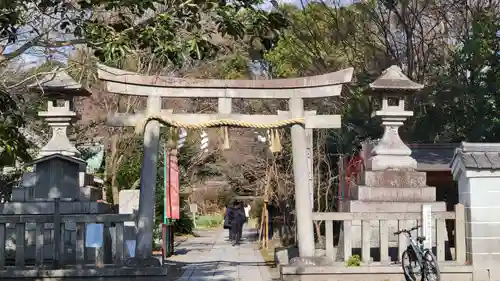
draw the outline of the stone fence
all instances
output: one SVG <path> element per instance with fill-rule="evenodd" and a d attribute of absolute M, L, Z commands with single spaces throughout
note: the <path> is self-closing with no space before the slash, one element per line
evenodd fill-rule
<path fill-rule="evenodd" d="M 322 213 L 313 213 L 313 221 L 324 221 L 325 229 L 325 235 L 324 250 L 318 248 L 316 253 L 324 251 L 326 256 L 309 261 L 300 259 L 289 263 L 281 255 L 277 255 L 281 280 L 286 281 L 336 281 L 340 280 L 391 281 L 405 281 L 401 266 L 401 260 L 402 252 L 407 248 L 408 240 L 404 235 L 395 236 L 392 230 L 401 229 L 408 229 L 421 224 L 423 213 L 346 213 L 342 212 Z M 464 205 L 458 204 L 453 212 L 434 212 L 430 214 L 432 236 L 430 241 L 439 263 L 442 281 L 473 281 L 473 267 L 466 261 L 465 218 Z M 455 229 L 452 233 L 447 233 L 446 222 L 450 223 L 454 221 Z M 422 235 L 422 228 L 417 231 L 413 231 L 411 235 Z M 362 237 L 359 245 L 354 241 L 356 237 Z M 361 261 L 352 257 L 357 254 L 361 256 Z M 341 231 L 339 239 L 334 234 L 339 232 L 340 227 Z"/>
<path fill-rule="evenodd" d="M 59 269 L 71 266 L 82 268 L 86 266 L 103 267 L 109 263 L 117 266 L 123 265 L 126 257 L 126 247 L 124 242 L 125 222 L 136 220 L 134 214 L 60 214 L 58 199 L 55 203 L 55 214 L 0 215 L 0 270 L 36 268 Z M 86 246 L 86 236 L 89 224 L 103 224 L 101 245 Z M 74 231 L 68 231 L 68 225 L 74 225 Z M 14 247 L 7 247 L 11 242 Z"/>
<path fill-rule="evenodd" d="M 391 262 L 400 262 L 401 257 L 408 244 L 408 238 L 402 234 L 398 237 L 394 236 L 389 225 L 397 225 L 397 229 L 407 229 L 421 224 L 422 217 L 422 213 L 354 213 L 333 212 L 329 213 L 313 213 L 313 220 L 318 221 L 325 221 L 325 231 L 326 235 L 325 248 L 327 258 L 336 261 L 340 257 L 346 263 L 356 251 L 352 242 L 352 236 L 355 236 L 354 231 L 361 230 L 361 246 L 360 253 L 362 265 L 377 264 L 388 264 Z M 432 212 L 433 246 L 434 252 L 439 262 L 453 262 L 462 265 L 466 264 L 465 225 L 465 214 L 463 205 L 457 204 L 454 211 L 450 212 Z M 338 244 L 338 251 L 334 245 L 334 223 L 340 223 L 345 234 Z M 450 240 L 446 230 L 446 220 L 454 220 L 455 224 L 455 229 Z M 373 229 L 374 223 L 377 227 L 378 233 L 377 237 L 379 241 L 373 241 Z M 396 247 L 391 247 L 390 243 L 394 238 L 397 242 Z M 389 254 L 390 248 L 396 248 L 397 254 Z M 359 224 L 361 221 L 361 228 L 354 228 L 353 224 Z M 398 260 L 391 260 L 391 256 L 397 257 Z M 416 235 L 418 231 L 414 231 L 411 235 Z M 417 234 L 422 235 L 421 228 Z M 342 255 L 335 254 L 339 251 Z M 449 243 L 449 240 L 455 243 Z M 377 248 L 375 252 L 373 248 Z"/>
<path fill-rule="evenodd" d="M 91 280 L 128 281 L 170 280 L 177 276 L 178 270 L 173 266 L 165 265 L 161 266 L 145 264 L 135 264 L 132 258 L 134 245 L 126 246 L 132 236 L 135 243 L 135 227 L 126 226 L 126 222 L 136 222 L 136 214 L 84 214 L 68 213 L 67 202 L 55 200 L 44 204 L 53 204 L 53 208 L 50 213 L 39 213 L 37 209 L 23 209 L 21 214 L 8 214 L 0 215 L 0 280 L 5 281 L 26 280 L 52 281 L 57 280 L 62 281 L 66 280 L 77 281 Z"/>

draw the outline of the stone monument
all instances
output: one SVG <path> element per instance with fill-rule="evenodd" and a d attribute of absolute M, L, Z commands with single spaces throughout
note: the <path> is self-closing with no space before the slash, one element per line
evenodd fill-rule
<path fill-rule="evenodd" d="M 67 128 L 78 118 L 77 113 L 73 111 L 73 98 L 77 96 L 90 96 L 89 92 L 76 82 L 64 71 L 54 70 L 52 74 L 47 75 L 39 83 L 29 86 L 33 90 L 41 93 L 48 98 L 47 111 L 40 112 L 39 116 L 45 118 L 52 132 L 51 138 L 41 149 L 38 156 L 33 163 L 33 172 L 26 172 L 23 176 L 21 184 L 12 191 L 11 201 L 0 205 L 0 214 L 53 214 L 55 209 L 55 198 L 59 199 L 59 209 L 61 214 L 94 214 L 110 212 L 110 206 L 96 201 L 102 199 L 102 189 L 97 186 L 93 175 L 86 173 L 86 162 L 77 157 L 79 152 L 67 137 Z M 76 256 L 71 253 L 76 242 L 76 225 L 68 222 L 64 227 L 65 247 L 67 251 L 67 257 Z M 26 224 L 26 250 L 25 255 L 27 259 L 34 259 L 35 253 L 35 224 Z M 45 224 L 44 229 L 45 248 L 44 253 L 45 260 L 51 260 L 53 252 L 52 247 L 53 224 Z M 8 229 L 7 249 L 13 250 L 15 246 L 13 229 Z M 87 251 L 91 258 L 90 251 Z"/>
<path fill-rule="evenodd" d="M 130 190 L 121 190 L 119 193 L 119 214 L 137 214 L 139 206 L 140 189 L 132 189 Z M 135 253 L 136 226 L 134 222 L 124 222 L 124 238 L 126 246 L 125 250 L 125 254 L 127 258 L 134 257 Z"/>
<path fill-rule="evenodd" d="M 413 112 L 405 109 L 405 97 L 411 95 L 425 86 L 415 83 L 402 73 L 401 69 L 396 66 L 392 66 L 384 71 L 380 77 L 370 84 L 370 90 L 369 94 L 381 97 L 382 101 L 382 109 L 375 112 L 375 115 L 381 117 L 384 130 L 383 136 L 365 161 L 365 169 L 360 175 L 360 179 L 357 185 L 352 186 L 350 192 L 350 199 L 341 211 L 348 212 L 405 212 L 420 213 L 423 204 L 431 205 L 432 211 L 446 211 L 445 202 L 436 202 L 436 192 L 435 187 L 426 186 L 426 172 L 415 171 L 417 163 L 411 156 L 411 150 L 404 144 L 399 135 L 398 129 L 408 117 L 412 116 Z M 353 221 L 350 236 L 355 250 L 361 248 L 361 221 Z M 372 223 L 371 247 L 380 247 L 378 221 Z M 398 237 L 390 235 L 389 247 L 396 247 Z M 389 233 L 391 234 L 396 231 L 398 226 L 395 221 L 389 224 Z M 397 253 L 391 253 L 392 260 L 397 259 Z M 366 145 L 363 149 L 371 149 Z M 415 221 L 410 227 L 415 225 Z"/>

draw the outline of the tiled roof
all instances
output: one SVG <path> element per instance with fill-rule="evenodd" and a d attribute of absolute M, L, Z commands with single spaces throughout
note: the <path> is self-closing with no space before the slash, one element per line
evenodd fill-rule
<path fill-rule="evenodd" d="M 470 143 L 462 142 L 461 146 L 456 151 L 453 159 L 459 158 L 465 167 L 469 169 L 485 169 L 492 170 L 500 169 L 500 143 Z"/>
<path fill-rule="evenodd" d="M 452 162 L 455 150 L 460 146 L 457 143 L 445 144 L 406 144 L 411 148 L 412 152 L 411 156 L 417 161 L 417 169 L 420 171 L 450 171 L 450 163 Z"/>

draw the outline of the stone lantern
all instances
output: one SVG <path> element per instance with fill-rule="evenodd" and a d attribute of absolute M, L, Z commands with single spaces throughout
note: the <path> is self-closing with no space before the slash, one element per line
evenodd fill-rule
<path fill-rule="evenodd" d="M 79 117 L 74 110 L 73 98 L 79 96 L 88 96 L 92 94 L 70 77 L 67 73 L 60 69 L 55 69 L 30 86 L 31 90 L 38 92 L 48 99 L 46 111 L 39 112 L 39 116 L 44 118 L 52 131 L 51 139 L 44 145 L 35 161 L 29 164 L 33 166 L 33 172 L 25 172 L 20 185 L 13 189 L 10 202 L 0 205 L 0 215 L 10 214 L 53 214 L 57 201 L 59 205 L 58 209 L 61 214 L 106 214 L 111 212 L 111 205 L 99 201 L 102 199 L 102 188 L 92 175 L 86 173 L 86 162 L 78 158 L 78 151 L 68 138 L 67 129 Z M 71 221 L 65 221 L 61 229 L 61 243 L 60 262 L 69 265 L 74 264 L 75 258 L 76 236 L 77 230 L 76 223 Z M 31 243 L 24 246 L 24 259 L 29 260 L 36 260 L 40 255 L 47 261 L 53 258 L 55 243 L 46 236 L 43 248 L 39 249 L 37 245 Z M 103 236 L 103 250 L 106 258 L 112 256 L 110 228 L 105 228 Z M 85 242 L 85 261 L 94 262 L 96 255 L 96 247 Z M 15 249 L 15 229 L 7 228 L 6 250 Z M 36 241 L 38 225 L 26 224 L 27 241 Z M 44 224 L 42 231 L 46 233 L 52 233 L 56 230 L 52 224 Z M 87 224 L 86 236 L 91 224 Z"/>
<path fill-rule="evenodd" d="M 383 135 L 379 142 L 373 149 L 370 157 L 366 163 L 367 170 L 385 170 L 389 169 L 400 170 L 413 170 L 417 168 L 417 161 L 411 157 L 411 150 L 400 138 L 398 130 L 404 123 L 407 118 L 413 116 L 413 112 L 405 109 L 405 97 L 411 95 L 424 88 L 424 85 L 413 82 L 406 76 L 398 66 L 391 66 L 383 72 L 379 78 L 369 85 L 371 90 L 369 94 L 381 97 L 382 101 L 382 108 L 374 113 L 375 116 L 380 116 L 382 120 L 382 125 L 384 129 Z"/>
<path fill-rule="evenodd" d="M 411 150 L 400 138 L 398 131 L 408 117 L 412 116 L 413 112 L 405 109 L 405 98 L 419 90 L 423 89 L 423 85 L 414 82 L 404 75 L 399 67 L 392 66 L 383 72 L 381 76 L 369 85 L 371 90 L 369 94 L 382 98 L 382 108 L 373 115 L 381 117 L 384 130 L 383 136 L 370 153 L 363 157 L 366 169 L 359 173 L 357 183 L 350 186 L 348 191 L 349 201 L 344 206 L 342 211 L 361 214 L 374 213 L 384 214 L 389 213 L 417 213 L 422 212 L 423 205 L 430 205 L 432 212 L 439 212 L 446 211 L 446 202 L 436 202 L 436 187 L 427 186 L 426 172 L 416 170 L 417 166 L 416 160 L 411 157 Z M 369 231 L 363 232 L 361 220 L 351 222 L 350 230 L 345 230 L 349 235 L 353 248 L 361 248 L 363 243 L 367 243 L 366 249 L 373 247 L 381 247 L 381 236 L 380 222 L 375 220 L 369 222 Z M 388 220 L 386 232 L 392 233 L 401 228 L 400 223 L 414 226 L 415 221 L 393 220 Z M 380 248 L 380 262 L 389 264 L 391 260 L 397 260 L 397 251 L 386 251 L 384 254 Z M 385 247 L 397 247 L 400 242 L 400 237 L 389 235 L 388 242 Z M 437 233 L 438 229 L 425 228 L 426 242 L 430 245 L 436 245 L 436 241 L 431 239 L 427 233 Z M 362 255 L 363 262 L 370 262 L 370 253 Z M 446 230 L 440 229 L 441 233 L 437 236 L 446 237 Z M 344 258 L 343 253 L 339 251 L 338 256 Z M 368 143 L 364 149 L 369 150 Z"/>
<path fill-rule="evenodd" d="M 29 86 L 33 90 L 38 92 L 48 97 L 47 110 L 38 113 L 39 116 L 44 118 L 52 131 L 52 136 L 48 143 L 40 150 L 39 157 L 51 155 L 56 153 L 68 156 L 76 156 L 79 152 L 67 137 L 67 129 L 78 119 L 78 115 L 74 110 L 73 98 L 79 96 L 91 96 L 90 92 L 72 78 L 66 72 L 56 68 L 52 72 L 44 77 L 40 81 Z"/>

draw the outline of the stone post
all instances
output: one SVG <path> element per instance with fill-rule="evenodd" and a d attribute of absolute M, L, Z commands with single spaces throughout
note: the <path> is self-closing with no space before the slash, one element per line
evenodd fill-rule
<path fill-rule="evenodd" d="M 297 228 L 297 232 L 299 243 L 299 253 L 301 257 L 313 257 L 315 252 L 314 233 L 312 215 L 312 208 L 310 200 L 309 179 L 309 172 L 305 163 L 307 163 L 307 149 L 306 134 L 304 126 L 300 124 L 294 124 L 291 129 L 293 166 L 295 189 L 295 197 Z M 289 102 L 290 111 L 293 117 L 300 117 L 304 116 L 303 100 L 300 98 L 291 98 Z"/>
<path fill-rule="evenodd" d="M 158 121 L 150 121 L 146 126 L 144 133 L 144 154 L 142 164 L 140 183 L 140 188 L 139 207 L 136 228 L 137 226 L 137 232 L 135 256 L 138 260 L 152 260 L 152 255 L 153 237 L 154 215 L 155 197 L 155 192 L 157 172 L 157 160 L 159 147 L 160 125 Z M 161 110 L 161 98 L 158 96 L 149 96 L 147 103 L 147 113 L 152 114 Z"/>

